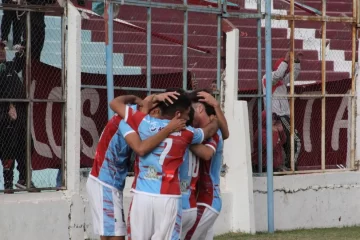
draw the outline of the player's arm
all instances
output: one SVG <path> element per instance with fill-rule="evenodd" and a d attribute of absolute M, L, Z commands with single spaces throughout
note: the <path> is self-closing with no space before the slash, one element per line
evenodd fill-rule
<path fill-rule="evenodd" d="M 202 144 L 195 144 L 190 146 L 190 150 L 198 157 L 204 160 L 209 161 L 213 156 L 215 152 L 214 151 L 212 148 L 206 145 Z"/>
<path fill-rule="evenodd" d="M 160 102 L 162 102 L 166 100 L 170 103 L 172 104 L 173 102 L 172 100 L 177 98 L 176 96 L 180 94 L 176 92 L 167 92 L 165 93 L 157 94 L 153 94 L 146 97 L 141 103 L 141 107 L 140 111 L 141 111 L 146 114 Z"/>
<path fill-rule="evenodd" d="M 199 101 L 201 102 L 205 102 L 214 108 L 218 122 L 219 127 L 222 133 L 223 138 L 224 140 L 228 138 L 229 137 L 229 133 L 227 121 L 221 109 L 220 105 L 216 99 L 210 94 L 206 92 L 199 92 L 197 95 L 200 97 Z"/>
<path fill-rule="evenodd" d="M 117 97 L 110 102 L 110 108 L 116 113 L 123 118 L 125 118 L 127 113 L 126 110 L 127 104 L 135 104 L 133 103 L 140 105 L 142 101 L 142 99 L 134 95 L 125 95 Z"/>
<path fill-rule="evenodd" d="M 142 156 L 146 155 L 154 149 L 166 138 L 173 132 L 179 131 L 186 127 L 186 121 L 177 117 L 176 117 L 171 120 L 169 124 L 159 132 L 153 136 L 150 137 L 144 140 L 141 140 L 139 135 L 133 130 L 123 121 L 122 121 L 120 126 L 121 132 L 125 138 L 125 139 L 128 144 L 133 150 L 137 155 Z"/>
<path fill-rule="evenodd" d="M 286 78 L 285 73 L 288 68 L 288 65 L 290 61 L 290 54 L 288 51 L 285 57 L 284 61 L 282 61 L 276 70 L 272 72 L 272 83 L 275 84 L 280 80 L 282 80 L 286 81 Z"/>

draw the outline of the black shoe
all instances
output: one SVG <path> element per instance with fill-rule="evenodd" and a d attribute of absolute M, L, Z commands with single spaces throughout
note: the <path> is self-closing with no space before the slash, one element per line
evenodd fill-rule
<path fill-rule="evenodd" d="M 4 186 L 5 190 L 4 188 L 4 194 L 12 194 L 14 193 L 13 186 L 12 182 L 5 182 Z"/>
<path fill-rule="evenodd" d="M 19 180 L 15 185 L 17 188 L 25 190 L 27 189 L 26 182 L 25 180 Z M 31 181 L 30 185 L 30 189 L 27 191 L 32 192 L 40 192 L 40 190 L 36 189 L 36 187 L 32 181 Z"/>

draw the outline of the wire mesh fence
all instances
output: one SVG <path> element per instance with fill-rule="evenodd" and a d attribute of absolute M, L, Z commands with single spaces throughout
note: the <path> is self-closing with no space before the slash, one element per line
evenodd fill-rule
<path fill-rule="evenodd" d="M 1 10 L 1 68 L 0 72 L 1 90 L 0 98 L 1 112 L 0 158 L 2 163 L 0 182 L 0 189 L 8 193 L 21 190 L 37 191 L 41 189 L 49 189 L 64 186 L 63 176 L 59 175 L 59 180 L 57 184 L 58 169 L 62 168 L 64 162 L 63 126 L 64 122 L 63 107 L 65 102 L 63 97 L 64 69 L 64 27 L 62 15 L 63 9 L 53 2 L 47 1 L 48 5 L 43 2 L 33 2 L 29 1 L 22 5 L 5 2 Z"/>
<path fill-rule="evenodd" d="M 281 79 L 281 84 L 273 77 L 272 93 L 273 111 L 276 104 L 289 106 L 287 122 L 274 116 L 273 123 L 274 164 L 277 158 L 282 159 L 279 163 L 284 163 L 285 168 L 278 168 L 274 165 L 274 170 L 289 173 L 295 171 L 301 172 L 310 170 L 339 169 L 352 169 L 354 160 L 352 155 L 354 132 L 354 92 L 353 88 L 355 84 L 352 72 L 355 66 L 356 44 L 355 28 L 351 21 L 353 3 L 340 3 L 327 0 L 326 7 L 322 6 L 321 2 L 317 3 L 309 1 L 294 1 L 294 18 L 291 14 L 290 1 L 285 0 L 273 2 L 272 39 L 272 58 L 273 74 L 285 58 L 288 68 Z M 266 158 L 266 139 L 261 135 L 265 133 L 264 129 L 258 130 L 259 126 L 265 127 L 262 119 L 258 117 L 264 106 L 257 104 L 260 95 L 256 96 L 258 92 L 248 83 L 248 89 L 239 99 L 248 100 L 252 142 L 252 159 L 254 172 L 265 170 L 266 162 L 259 169 L 258 164 L 261 158 Z M 343 19 L 334 19 L 325 23 L 318 21 L 310 21 L 308 16 L 341 16 Z M 286 90 L 279 93 L 278 88 L 285 82 Z M 256 4 L 250 1 L 244 4 L 255 8 Z M 293 74 L 291 70 L 291 54 L 294 60 Z M 282 120 L 280 130 L 275 124 Z M 289 164 L 289 154 L 294 165 Z M 287 134 L 279 137 L 284 129 Z M 248 50 L 242 51 L 240 43 L 240 55 Z M 294 79 L 294 84 L 291 84 L 290 78 Z M 258 106 L 262 107 L 258 112 Z M 284 136 L 286 141 L 282 143 Z M 292 151 L 288 152 L 290 146 Z M 339 140 L 343 144 L 338 144 Z M 281 147 L 277 148 L 279 143 Z M 289 56 L 285 55 L 290 52 Z"/>
<path fill-rule="evenodd" d="M 262 113 L 264 107 L 265 37 L 264 19 L 257 21 L 256 14 L 264 11 L 264 1 L 248 0 L 227 1 L 226 11 L 219 14 L 150 7 L 125 5 L 116 6 L 112 32 L 107 32 L 104 17 L 104 9 L 93 9 L 95 2 L 85 2 L 77 9 L 81 12 L 82 22 L 81 36 L 82 40 L 81 79 L 82 88 L 81 151 L 81 168 L 91 168 L 98 140 L 107 122 L 106 55 L 105 50 L 107 34 L 111 34 L 113 41 L 113 68 L 115 96 L 126 94 L 134 94 L 144 98 L 147 94 L 161 91 L 170 87 L 183 87 L 187 89 L 206 88 L 214 90 L 219 87 L 221 73 L 226 65 L 223 33 L 221 27 L 223 21 L 227 21 L 239 29 L 239 99 L 248 101 L 251 139 L 254 171 L 262 170 L 266 163 L 262 160 L 266 154 Z M 272 67 L 278 67 L 284 59 L 288 63 L 285 72 L 287 80 L 294 79 L 294 84 L 286 83 L 284 92 L 274 94 L 273 102 L 289 105 L 288 118 L 284 119 L 274 115 L 274 160 L 276 153 L 280 163 L 275 170 L 296 170 L 300 171 L 342 168 L 353 168 L 353 158 L 351 154 L 354 135 L 354 87 L 355 29 L 351 19 L 353 4 L 327 0 L 325 9 L 321 4 L 306 0 L 295 2 L 292 18 L 291 0 L 273 1 L 272 42 Z M 0 71 L 11 69 L 17 73 L 12 75 L 18 87 L 13 86 L 7 91 L 9 77 L 2 76 L 1 101 L 2 115 L 6 120 L 2 126 L 1 149 L 1 158 L 4 171 L 1 181 L 13 184 L 25 179 L 27 187 L 31 187 L 31 180 L 37 188 L 65 187 L 63 165 L 64 90 L 65 36 L 66 31 L 61 9 L 48 5 L 48 9 L 41 11 L 7 8 L 2 13 L 1 35 L 2 46 L 0 54 L 4 62 Z M 309 17 L 322 15 L 341 17 L 324 23 L 320 21 L 309 21 Z M 216 10 L 217 3 L 191 1 L 189 5 L 210 6 Z M 26 136 L 16 138 L 13 125 L 25 130 Z M 20 156 L 16 156 L 10 145 L 23 149 Z M 222 14 L 227 15 L 227 19 L 219 18 Z M 180 4 L 173 0 L 166 2 Z M 259 168 L 259 160 L 264 162 Z M 241 17 L 239 13 L 249 14 Z M 294 53 L 287 56 L 289 51 Z"/>

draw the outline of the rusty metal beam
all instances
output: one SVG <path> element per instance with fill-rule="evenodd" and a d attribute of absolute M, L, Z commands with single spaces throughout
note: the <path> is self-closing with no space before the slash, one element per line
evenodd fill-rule
<path fill-rule="evenodd" d="M 271 16 L 273 20 L 287 20 L 304 21 L 308 21 L 327 22 L 336 22 L 351 23 L 356 22 L 356 18 L 352 17 L 343 17 L 323 16 L 311 16 L 291 15 L 279 15 L 275 14 Z"/>
<path fill-rule="evenodd" d="M 321 169 L 325 171 L 326 161 L 326 145 L 325 147 L 326 139 L 326 126 L 325 128 L 326 120 L 326 99 L 324 96 L 326 93 L 326 34 L 327 22 L 323 20 L 321 29 L 322 31 L 321 52 L 321 71 L 322 89 L 321 89 L 323 97 L 322 96 L 321 103 Z M 325 17 L 326 15 L 326 0 L 322 0 L 322 16 Z"/>
<path fill-rule="evenodd" d="M 9 10 L 20 11 L 39 12 L 52 13 L 61 14 L 64 12 L 64 8 L 56 5 L 25 5 L 7 4 L 0 4 L 0 10 Z"/>
<path fill-rule="evenodd" d="M 295 144 L 294 140 L 295 136 L 295 104 L 295 98 L 290 98 L 290 151 L 290 167 L 292 171 L 295 171 Z M 294 75 L 295 45 L 295 22 L 294 20 L 290 20 L 290 63 L 289 61 L 290 67 L 290 96 L 294 96 L 294 82 L 295 80 Z M 290 0 L 290 15 L 294 15 L 294 0 Z"/>

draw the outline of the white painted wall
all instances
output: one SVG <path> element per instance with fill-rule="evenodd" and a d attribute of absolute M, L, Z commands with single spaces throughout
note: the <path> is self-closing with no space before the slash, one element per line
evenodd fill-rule
<path fill-rule="evenodd" d="M 358 200 L 360 196 L 360 172 L 344 172 L 342 173 L 310 174 L 287 176 L 280 176 L 274 177 L 274 197 L 275 219 L 275 230 L 286 230 L 304 228 L 321 228 L 351 226 L 360 224 L 360 203 Z M 267 231 L 267 210 L 266 201 L 267 197 L 266 182 L 266 177 L 253 177 L 255 212 L 256 231 Z"/>

